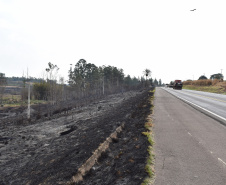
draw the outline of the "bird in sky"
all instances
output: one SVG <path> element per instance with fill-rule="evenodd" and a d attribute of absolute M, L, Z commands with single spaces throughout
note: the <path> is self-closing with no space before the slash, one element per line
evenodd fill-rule
<path fill-rule="evenodd" d="M 191 11 L 195 11 L 197 9 L 191 9 L 193 10 L 189 10 Z"/>

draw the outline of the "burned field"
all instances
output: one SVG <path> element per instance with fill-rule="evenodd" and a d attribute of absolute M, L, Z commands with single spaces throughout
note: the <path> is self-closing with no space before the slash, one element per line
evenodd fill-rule
<path fill-rule="evenodd" d="M 150 113 L 151 104 L 148 100 L 153 94 L 146 90 L 142 91 L 134 91 L 121 94 L 117 94 L 106 97 L 99 101 L 82 108 L 73 110 L 67 115 L 60 114 L 53 119 L 31 123 L 15 124 L 11 123 L 7 124 L 0 124 L 0 184 L 72 184 L 76 181 L 72 180 L 78 173 L 79 168 L 93 155 L 95 150 L 120 127 L 121 131 L 117 133 L 117 137 L 112 137 L 110 143 L 101 155 L 84 175 L 82 180 L 75 184 L 141 184 L 146 176 L 145 167 L 148 154 L 147 149 L 149 144 L 145 135 L 141 134 L 145 131 L 144 125 L 147 117 Z"/>

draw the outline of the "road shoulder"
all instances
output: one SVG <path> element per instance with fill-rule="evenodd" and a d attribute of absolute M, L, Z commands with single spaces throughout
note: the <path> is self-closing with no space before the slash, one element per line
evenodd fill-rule
<path fill-rule="evenodd" d="M 226 184 L 226 179 L 225 170 L 223 165 L 219 164 L 218 160 L 212 155 L 204 145 L 200 144 L 200 142 L 196 137 L 192 137 L 190 124 L 195 125 L 193 128 L 199 128 L 199 125 L 206 122 L 215 121 L 199 112 L 190 106 L 160 88 L 156 88 L 154 107 L 154 130 L 155 146 L 154 148 L 156 157 L 155 166 L 156 174 L 155 185 L 170 184 L 168 185 L 175 184 L 181 185 L 186 184 Z"/>

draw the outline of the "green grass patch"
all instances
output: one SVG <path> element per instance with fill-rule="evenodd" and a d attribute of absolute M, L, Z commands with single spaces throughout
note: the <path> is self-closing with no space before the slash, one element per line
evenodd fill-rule
<path fill-rule="evenodd" d="M 150 131 L 145 132 L 141 133 L 146 136 L 147 136 L 148 140 L 148 141 L 152 147 L 154 144 L 154 142 L 152 136 L 152 132 Z"/>
<path fill-rule="evenodd" d="M 153 124 L 152 122 L 151 115 L 149 115 L 147 119 L 147 122 L 145 123 L 145 127 L 147 131 L 142 133 L 142 134 L 146 136 L 150 145 L 147 150 L 148 152 L 148 158 L 146 164 L 145 169 L 146 173 L 147 171 L 148 177 L 146 177 L 141 185 L 151 185 L 153 183 L 154 175 L 155 175 L 154 170 L 154 158 L 153 149 L 154 141 L 152 131 Z M 151 107 L 151 111 L 153 114 L 153 105 L 154 93 L 150 98 L 149 100 L 152 106 Z M 156 92 L 155 91 L 154 89 L 153 91 L 149 91 L 152 93 Z"/>

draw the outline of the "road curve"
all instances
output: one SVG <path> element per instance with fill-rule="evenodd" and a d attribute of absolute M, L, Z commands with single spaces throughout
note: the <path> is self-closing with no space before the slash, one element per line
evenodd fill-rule
<path fill-rule="evenodd" d="M 173 95 L 161 88 L 156 88 L 154 104 L 154 132 L 155 144 L 154 149 L 156 157 L 155 165 L 156 177 L 154 184 L 159 185 L 222 185 L 226 184 L 226 127 L 218 122 L 218 121 L 195 109 L 184 101 L 182 101 Z M 179 93 L 179 91 L 174 92 Z"/>

